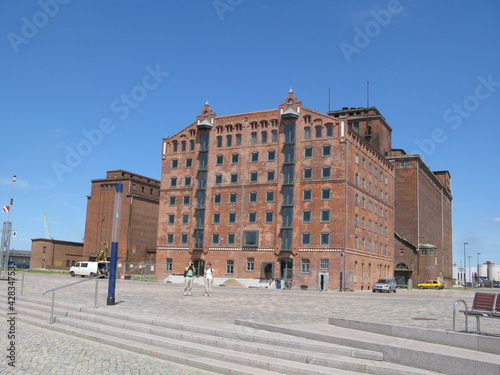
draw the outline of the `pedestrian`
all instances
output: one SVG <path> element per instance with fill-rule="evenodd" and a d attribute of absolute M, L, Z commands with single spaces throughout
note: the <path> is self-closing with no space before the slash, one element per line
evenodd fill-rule
<path fill-rule="evenodd" d="M 187 296 L 187 295 L 192 296 L 191 292 L 193 283 L 193 279 L 195 274 L 195 269 L 192 261 L 189 261 L 188 265 L 185 269 L 184 273 L 185 281 L 184 295 Z"/>
<path fill-rule="evenodd" d="M 205 296 L 211 296 L 212 291 L 213 275 L 214 277 L 213 269 L 210 262 L 208 262 L 204 272 L 205 292 Z"/>

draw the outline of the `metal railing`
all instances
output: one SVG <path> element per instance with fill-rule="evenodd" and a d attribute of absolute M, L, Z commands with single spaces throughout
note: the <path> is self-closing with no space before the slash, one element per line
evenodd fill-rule
<path fill-rule="evenodd" d="M 455 331 L 455 326 L 456 310 L 459 303 L 463 303 L 465 307 L 465 311 L 468 311 L 467 304 L 463 299 L 458 299 L 460 300 L 455 301 L 453 308 L 453 322 L 452 329 L 454 333 Z M 465 314 L 465 332 L 468 332 L 468 316 L 469 315 Z"/>
<path fill-rule="evenodd" d="M 53 324 L 55 322 L 54 315 L 55 293 L 56 290 L 58 290 L 71 286 L 81 283 L 90 281 L 94 279 L 96 280 L 95 289 L 94 305 L 94 309 L 97 308 L 97 302 L 98 282 L 98 278 L 102 278 L 106 275 L 98 275 L 91 278 L 68 284 L 58 287 L 47 290 L 43 292 L 43 296 L 47 293 L 52 292 L 51 313 L 50 312 L 49 324 Z"/>

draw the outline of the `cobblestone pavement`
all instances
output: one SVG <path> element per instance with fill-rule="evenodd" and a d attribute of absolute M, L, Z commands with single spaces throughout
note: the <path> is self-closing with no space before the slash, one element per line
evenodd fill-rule
<path fill-rule="evenodd" d="M 153 317 L 193 324 L 207 325 L 230 329 L 242 329 L 234 325 L 234 319 L 254 320 L 263 322 L 296 324 L 327 323 L 330 317 L 443 330 L 451 330 L 453 305 L 457 299 L 463 299 L 471 306 L 475 290 L 452 289 L 438 290 L 400 290 L 395 294 L 382 294 L 365 291 L 346 292 L 330 291 L 326 292 L 214 286 L 212 297 L 205 297 L 201 279 L 195 283 L 192 296 L 183 296 L 183 285 L 169 283 L 116 280 L 115 305 L 107 307 L 108 280 L 100 280 L 98 284 L 98 308 L 124 314 Z M 110 374 L 204 374 L 210 373 L 93 342 L 79 339 L 26 324 L 17 323 L 18 338 L 17 347 L 17 365 L 15 374 L 81 374 L 85 373 Z M 43 295 L 44 290 L 82 280 L 65 275 L 29 274 L 25 275 L 23 295 L 50 300 L 50 294 Z M 89 281 L 56 291 L 56 301 L 92 309 L 94 302 L 95 281 Z M 482 331 L 500 335 L 500 322 L 496 319 L 482 319 L 481 324 Z M 6 348 L 7 319 L 2 319 L 0 326 L 2 333 L 2 348 Z M 7 304 L 5 284 L 0 284 L 0 303 Z M 463 329 L 464 316 L 457 316 L 457 330 Z M 0 365 L 0 373 L 7 373 L 4 369 L 7 363 L 4 355 Z M 469 320 L 469 329 L 475 329 L 475 321 Z M 20 279 L 16 286 L 16 293 L 20 294 Z M 494 289 L 482 291 L 500 292 Z"/>

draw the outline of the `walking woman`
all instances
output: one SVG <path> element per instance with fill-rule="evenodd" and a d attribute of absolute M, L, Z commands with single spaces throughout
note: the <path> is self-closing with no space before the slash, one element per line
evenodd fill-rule
<path fill-rule="evenodd" d="M 213 269 L 210 262 L 207 263 L 207 268 L 205 268 L 204 272 L 205 292 L 205 296 L 211 296 L 212 291 L 213 275 Z"/>

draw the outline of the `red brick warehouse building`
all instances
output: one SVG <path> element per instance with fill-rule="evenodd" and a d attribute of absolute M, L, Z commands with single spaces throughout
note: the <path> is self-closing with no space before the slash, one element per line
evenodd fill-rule
<path fill-rule="evenodd" d="M 156 268 L 156 278 L 161 279 L 173 274 L 181 274 L 188 260 L 194 260 L 198 273 L 202 274 L 205 262 L 210 261 L 218 276 L 251 279 L 281 278 L 295 285 L 316 289 L 368 289 L 378 278 L 393 276 L 395 174 L 393 165 L 385 159 L 391 150 L 391 129 L 376 108 L 345 109 L 324 114 L 307 108 L 291 92 L 276 109 L 218 117 L 207 104 L 193 123 L 175 135 L 163 139 L 162 164 L 156 263 L 165 265 Z"/>
<path fill-rule="evenodd" d="M 123 170 L 106 171 L 106 178 L 91 180 L 91 194 L 88 196 L 84 246 L 82 259 L 89 260 L 95 260 L 106 242 L 109 246 L 108 257 L 110 256 L 115 198 L 116 194 L 116 184 L 122 181 L 123 187 L 118 245 L 118 265 L 120 273 L 142 273 L 144 264 L 154 265 L 156 256 L 156 245 L 158 222 L 158 212 L 160 181 Z"/>

